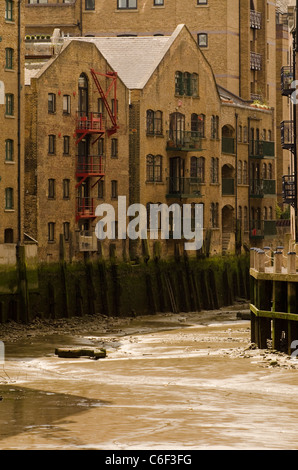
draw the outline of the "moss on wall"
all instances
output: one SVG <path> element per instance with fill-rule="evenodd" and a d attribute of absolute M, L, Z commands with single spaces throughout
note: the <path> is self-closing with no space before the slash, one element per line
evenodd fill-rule
<path fill-rule="evenodd" d="M 155 258 L 138 264 L 100 260 L 96 262 L 87 261 L 67 264 L 64 261 L 56 264 L 41 264 L 27 272 L 28 280 L 28 300 L 30 312 L 29 319 L 37 317 L 48 318 L 57 318 L 100 313 L 109 316 L 126 316 L 151 315 L 157 312 L 184 312 L 216 309 L 233 304 L 235 298 L 249 299 L 249 261 L 248 256 L 196 259 L 181 256 L 172 261 Z M 7 269 L 0 271 L 0 321 L 4 322 L 11 319 L 24 321 L 23 309 L 18 284 L 17 270 Z"/>

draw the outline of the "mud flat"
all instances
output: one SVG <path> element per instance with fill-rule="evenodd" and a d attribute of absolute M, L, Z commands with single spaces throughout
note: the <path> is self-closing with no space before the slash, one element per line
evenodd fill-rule
<path fill-rule="evenodd" d="M 13 331 L 6 330 L 6 363 L 0 375 L 0 395 L 4 398 L 0 403 L 0 449 L 53 449 L 146 450 L 167 449 L 195 450 L 210 449 L 296 449 L 298 438 L 297 394 L 298 378 L 297 362 L 282 354 L 271 350 L 263 351 L 250 344 L 250 322 L 241 318 L 247 314 L 247 305 L 242 305 L 216 311 L 173 315 L 167 314 L 125 319 L 99 318 L 70 319 L 66 323 L 58 321 L 22 328 L 15 337 Z M 57 347 L 106 348 L 107 356 L 97 362 L 88 358 L 61 358 L 54 354 Z"/>

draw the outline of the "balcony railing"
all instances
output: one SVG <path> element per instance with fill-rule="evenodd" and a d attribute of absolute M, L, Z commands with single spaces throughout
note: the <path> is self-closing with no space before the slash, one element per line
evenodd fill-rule
<path fill-rule="evenodd" d="M 283 66 L 281 70 L 281 86 L 282 94 L 283 96 L 287 96 L 291 94 L 291 93 L 296 89 L 292 87 L 293 79 L 294 81 L 293 67 L 289 66 Z"/>
<path fill-rule="evenodd" d="M 249 146 L 249 154 L 251 158 L 255 158 L 274 157 L 275 155 L 275 143 L 271 141 L 253 140 L 255 141 L 250 141 Z"/>
<path fill-rule="evenodd" d="M 76 175 L 77 177 L 82 176 L 80 177 L 89 176 L 99 176 L 104 175 L 104 160 L 102 156 L 87 156 L 89 157 L 81 156 L 77 156 L 77 160 Z"/>
<path fill-rule="evenodd" d="M 266 196 L 276 195 L 276 181 L 274 180 L 255 179 L 250 181 L 250 197 L 257 198 L 262 198 Z"/>
<path fill-rule="evenodd" d="M 250 238 L 255 239 L 260 238 L 258 239 L 262 239 L 269 236 L 274 236 L 277 234 L 276 225 L 276 221 L 274 220 L 253 220 L 251 221 L 250 222 Z"/>
<path fill-rule="evenodd" d="M 194 177 L 187 178 L 179 177 L 171 177 L 167 178 L 167 182 L 168 186 L 167 191 L 167 197 L 170 198 L 201 198 L 201 182 L 200 178 Z"/>
<path fill-rule="evenodd" d="M 255 70 L 260 71 L 262 70 L 262 55 L 258 53 L 252 52 L 251 51 L 250 58 L 250 64 L 251 70 Z"/>
<path fill-rule="evenodd" d="M 283 121 L 281 124 L 281 142 L 282 148 L 287 149 L 293 149 L 294 145 L 294 125 L 293 121 Z"/>
<path fill-rule="evenodd" d="M 261 13 L 254 10 L 251 10 L 250 13 L 250 27 L 254 29 L 261 29 L 262 21 L 262 15 Z"/>
<path fill-rule="evenodd" d="M 93 198 L 87 197 L 77 197 L 76 206 L 76 217 L 77 221 L 80 219 L 84 219 L 95 218 L 95 215 L 94 202 Z"/>
<path fill-rule="evenodd" d="M 200 132 L 194 131 L 172 130 L 167 132 L 167 150 L 182 151 L 202 151 L 202 138 Z"/>
<path fill-rule="evenodd" d="M 235 180 L 232 178 L 223 178 L 222 181 L 222 195 L 225 196 L 234 196 L 235 194 Z"/>
<path fill-rule="evenodd" d="M 77 114 L 76 125 L 77 132 L 81 131 L 82 132 L 88 131 L 93 132 L 97 132 L 104 131 L 105 129 L 105 121 L 101 113 L 97 113 L 91 112 L 87 114 L 83 112 L 78 112 Z"/>
<path fill-rule="evenodd" d="M 78 241 L 79 245 L 79 250 L 80 252 L 84 252 L 97 251 L 97 239 L 95 233 L 91 231 L 82 231 L 79 233 L 79 237 Z"/>
<path fill-rule="evenodd" d="M 284 175 L 283 178 L 282 187 L 283 201 L 285 204 L 289 204 L 293 205 L 296 201 L 296 180 L 295 175 Z"/>
<path fill-rule="evenodd" d="M 222 137 L 222 153 L 230 154 L 234 155 L 235 153 L 235 140 L 234 138 L 226 137 Z"/>

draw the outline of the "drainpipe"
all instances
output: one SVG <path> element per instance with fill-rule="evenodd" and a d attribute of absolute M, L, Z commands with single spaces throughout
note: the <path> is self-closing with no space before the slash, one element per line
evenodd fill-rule
<path fill-rule="evenodd" d="M 18 237 L 17 242 L 19 246 L 22 240 L 21 227 L 21 133 L 21 93 L 22 89 L 21 78 L 21 40 L 22 42 L 21 33 L 21 1 L 23 0 L 18 0 L 18 47 L 17 52 L 18 56 L 17 60 L 18 66 L 17 74 L 18 94 L 18 98 L 17 111 L 18 114 L 17 119 L 17 145 L 18 149 L 17 153 L 18 169 L 18 222 Z"/>
<path fill-rule="evenodd" d="M 235 217 L 236 221 L 235 232 L 235 244 L 236 252 L 238 252 L 238 247 L 237 243 L 238 237 L 238 115 L 239 114 L 235 113 L 235 124 L 236 128 L 235 149 Z"/>
<path fill-rule="evenodd" d="M 238 6 L 239 12 L 239 97 L 241 97 L 241 92 L 242 92 L 241 88 L 242 82 L 241 84 L 242 78 L 241 70 L 242 72 L 241 63 L 241 0 L 239 0 L 239 8 Z"/>
<path fill-rule="evenodd" d="M 83 35 L 83 0 L 80 0 L 80 26 L 81 38 Z"/>
<path fill-rule="evenodd" d="M 251 180 L 251 171 L 250 154 L 250 143 L 251 123 L 251 119 L 252 118 L 248 117 L 248 220 L 249 228 L 248 226 L 249 232 L 249 236 L 250 238 L 251 222 L 251 200 L 250 196 Z"/>
<path fill-rule="evenodd" d="M 293 104 L 293 116 L 294 138 L 294 152 L 293 156 L 294 160 L 295 188 L 295 238 L 296 244 L 298 241 L 297 214 L 297 107 L 296 98 Z M 298 41 L 298 0 L 296 0 L 296 25 L 295 30 L 293 33 L 293 79 L 295 84 L 296 76 L 297 76 L 296 69 L 297 39 Z"/>

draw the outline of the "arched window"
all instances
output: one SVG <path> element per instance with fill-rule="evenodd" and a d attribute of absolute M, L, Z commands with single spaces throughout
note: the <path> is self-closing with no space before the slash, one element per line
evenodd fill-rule
<path fill-rule="evenodd" d="M 270 162 L 268 165 L 268 170 L 267 179 L 272 180 L 273 178 L 273 174 L 272 165 Z"/>
<path fill-rule="evenodd" d="M 82 116 L 88 114 L 88 81 L 87 76 L 83 73 L 82 73 L 79 78 L 78 82 L 79 94 L 79 104 L 78 102 L 79 114 L 80 112 Z"/>
<path fill-rule="evenodd" d="M 267 167 L 266 163 L 263 163 L 262 168 L 262 179 L 267 179 Z"/>

